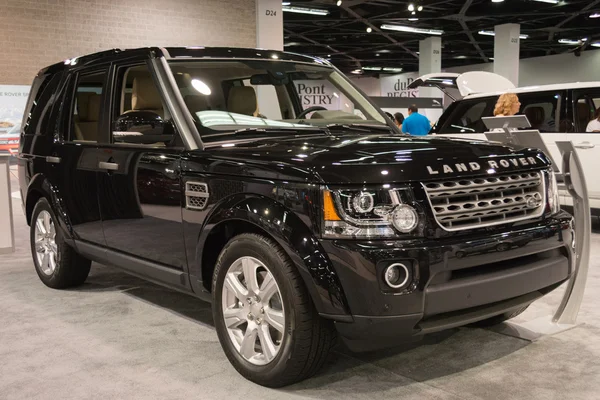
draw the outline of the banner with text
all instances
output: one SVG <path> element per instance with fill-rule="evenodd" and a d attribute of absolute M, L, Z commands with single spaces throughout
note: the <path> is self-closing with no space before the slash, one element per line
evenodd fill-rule
<path fill-rule="evenodd" d="M 408 85 L 418 78 L 418 73 L 414 73 L 409 73 L 387 76 L 383 76 L 380 78 L 381 90 L 381 96 L 386 97 L 411 97 L 415 98 L 419 96 L 419 89 L 408 90 Z"/>
<path fill-rule="evenodd" d="M 343 94 L 338 91 L 329 81 L 323 80 L 300 80 L 294 81 L 301 103 L 302 108 L 305 109 L 315 106 L 320 106 L 330 110 L 339 110 L 351 113 L 354 111 L 354 104 Z"/>
<path fill-rule="evenodd" d="M 29 92 L 31 86 L 25 85 L 0 85 L 0 134 L 12 130 L 18 130 L 21 123 Z"/>

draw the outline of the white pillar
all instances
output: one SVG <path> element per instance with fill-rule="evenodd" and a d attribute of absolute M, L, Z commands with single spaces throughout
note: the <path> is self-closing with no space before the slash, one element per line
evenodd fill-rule
<path fill-rule="evenodd" d="M 282 0 L 256 0 L 256 30 L 257 48 L 263 49 L 284 51 Z M 257 95 L 258 105 L 260 113 L 271 119 L 282 119 L 279 103 L 276 92 L 272 86 L 256 86 L 255 88 Z"/>
<path fill-rule="evenodd" d="M 426 74 L 437 73 L 441 72 L 441 37 L 429 37 L 429 38 L 419 41 L 419 77 Z M 443 97 L 443 92 L 442 94 L 438 88 L 419 88 L 419 97 Z"/>
<path fill-rule="evenodd" d="M 498 74 L 505 77 L 518 86 L 519 80 L 519 65 L 520 37 L 520 24 L 504 24 L 495 26 L 494 55 L 494 73 Z"/>
<path fill-rule="evenodd" d="M 9 157 L 4 155 L 0 155 L 0 254 L 14 252 L 14 235 L 13 226 L 11 193 L 10 184 Z"/>

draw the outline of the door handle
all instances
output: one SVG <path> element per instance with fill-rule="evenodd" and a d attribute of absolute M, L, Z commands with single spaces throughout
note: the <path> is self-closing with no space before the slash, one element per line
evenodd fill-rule
<path fill-rule="evenodd" d="M 595 145 L 591 143 L 587 142 L 582 142 L 574 145 L 575 148 L 586 149 L 596 148 L 595 147 Z"/>
<path fill-rule="evenodd" d="M 120 164 L 108 162 L 99 162 L 98 167 L 101 169 L 112 171 L 114 171 L 118 170 Z"/>
<path fill-rule="evenodd" d="M 52 156 L 47 156 L 46 158 L 46 162 L 50 163 L 59 164 L 61 162 L 61 158 L 60 157 Z"/>

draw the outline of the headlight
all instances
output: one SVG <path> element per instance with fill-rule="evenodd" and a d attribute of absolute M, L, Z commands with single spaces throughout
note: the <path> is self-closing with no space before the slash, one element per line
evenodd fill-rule
<path fill-rule="evenodd" d="M 377 238 L 392 237 L 402 234 L 414 233 L 422 219 L 415 202 L 410 188 L 399 188 L 389 189 L 389 185 L 385 185 L 386 189 L 371 189 L 365 188 L 361 190 L 347 189 L 333 190 L 323 189 L 324 237 L 341 238 Z"/>
<path fill-rule="evenodd" d="M 548 189 L 547 193 L 548 199 L 548 204 L 551 214 L 559 213 L 560 209 L 560 199 L 558 187 L 556 178 L 555 174 L 553 170 L 549 170 L 548 177 Z"/>

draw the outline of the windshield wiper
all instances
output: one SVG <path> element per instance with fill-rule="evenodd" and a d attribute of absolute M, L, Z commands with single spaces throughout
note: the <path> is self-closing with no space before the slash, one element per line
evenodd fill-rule
<path fill-rule="evenodd" d="M 326 126 L 330 130 L 336 130 L 341 129 L 358 131 L 367 132 L 371 132 L 375 130 L 381 131 L 392 132 L 392 130 L 389 126 L 385 125 L 378 125 L 356 124 L 330 124 Z"/>
<path fill-rule="evenodd" d="M 206 139 L 230 136 L 236 137 L 251 136 L 257 136 L 284 134 L 298 136 L 298 135 L 313 134 L 330 134 L 326 129 L 317 127 L 300 127 L 302 128 L 294 127 L 249 127 L 233 131 L 228 131 L 211 134 L 205 134 L 201 136 Z"/>

